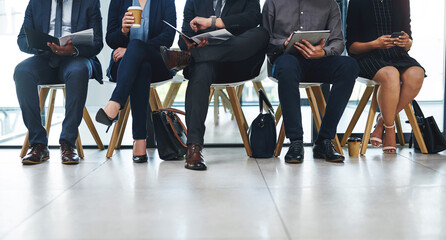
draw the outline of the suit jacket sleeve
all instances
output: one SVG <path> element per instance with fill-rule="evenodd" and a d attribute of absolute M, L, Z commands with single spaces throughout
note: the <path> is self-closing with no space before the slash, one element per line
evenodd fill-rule
<path fill-rule="evenodd" d="M 162 22 L 162 30 L 160 34 L 153 38 L 148 41 L 148 45 L 157 48 L 155 49 L 159 49 L 160 46 L 164 46 L 169 47 L 171 46 L 175 37 L 175 30 L 170 27 Z M 162 18 L 166 21 L 172 25 L 176 27 L 176 10 L 174 0 L 165 0 L 163 1 L 162 1 L 164 5 L 162 9 L 163 9 Z"/>
<path fill-rule="evenodd" d="M 108 18 L 106 38 L 106 42 L 110 48 L 115 49 L 116 49 L 120 47 L 127 47 L 127 46 L 129 42 L 129 37 L 122 34 L 121 29 L 122 25 L 121 12 L 121 4 L 122 0 L 112 0 L 109 7 Z"/>
<path fill-rule="evenodd" d="M 44 52 L 44 51 L 29 47 L 27 41 L 26 36 L 24 31 L 24 27 L 28 27 L 29 28 L 34 29 L 33 18 L 32 8 L 32 4 L 33 0 L 31 0 L 28 5 L 25 14 L 24 21 L 19 34 L 18 37 L 17 42 L 20 50 L 23 52 L 31 54 L 36 54 Z"/>
<path fill-rule="evenodd" d="M 102 23 L 102 19 L 100 11 L 100 5 L 99 0 L 95 0 L 92 5 L 92 6 L 87 9 L 88 13 L 88 28 L 93 28 L 94 33 L 93 46 L 89 46 L 83 45 L 76 46 L 79 52 L 79 56 L 88 58 L 92 58 L 99 54 L 103 47 L 103 42 Z"/>
<path fill-rule="evenodd" d="M 331 31 L 330 36 L 327 40 L 326 45 L 324 48 L 327 56 L 337 56 L 341 55 L 345 48 L 345 44 L 344 39 L 342 32 L 341 16 L 338 4 L 334 1 L 331 1 L 330 12 L 328 19 L 327 28 Z"/>
<path fill-rule="evenodd" d="M 189 24 L 193 18 L 197 15 L 194 10 L 194 0 L 187 0 L 184 10 L 183 15 L 183 20 L 182 31 L 185 35 L 189 36 L 193 36 L 196 34 L 195 33 L 191 28 Z M 180 49 L 185 50 L 187 49 L 187 46 L 182 38 L 180 36 L 178 43 Z"/>
<path fill-rule="evenodd" d="M 234 14 L 229 14 L 226 16 L 222 16 L 221 18 L 226 27 L 227 30 L 231 32 L 243 32 L 248 30 L 257 26 L 261 23 L 262 17 L 260 11 L 260 5 L 258 0 L 248 0 L 246 3 L 245 9 L 242 13 Z"/>

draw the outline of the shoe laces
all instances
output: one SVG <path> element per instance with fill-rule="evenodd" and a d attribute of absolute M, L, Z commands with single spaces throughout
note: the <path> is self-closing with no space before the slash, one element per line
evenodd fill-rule
<path fill-rule="evenodd" d="M 327 139 L 325 140 L 324 141 L 325 144 L 324 144 L 326 148 L 326 149 L 327 154 L 329 152 L 338 152 L 335 149 L 334 145 L 332 141 L 333 140 Z M 326 143 L 327 141 L 328 143 L 328 144 Z"/>
<path fill-rule="evenodd" d="M 292 153 L 297 154 L 301 152 L 303 145 L 303 141 L 297 140 L 293 141 L 292 140 L 290 146 L 289 151 L 294 152 Z"/>
<path fill-rule="evenodd" d="M 30 154 L 34 154 L 39 152 L 46 146 L 42 144 L 36 144 L 32 146 L 31 149 Z"/>

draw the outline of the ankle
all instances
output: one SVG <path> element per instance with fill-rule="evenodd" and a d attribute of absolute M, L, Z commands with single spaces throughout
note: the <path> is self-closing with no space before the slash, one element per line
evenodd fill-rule
<path fill-rule="evenodd" d="M 121 105 L 117 102 L 113 101 L 109 101 L 106 106 L 105 105 L 104 111 L 107 115 L 107 116 L 111 118 L 115 118 L 118 114 L 121 107 Z"/>

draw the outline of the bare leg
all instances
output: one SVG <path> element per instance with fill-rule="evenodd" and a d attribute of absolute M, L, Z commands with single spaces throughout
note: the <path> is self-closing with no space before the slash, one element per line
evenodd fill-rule
<path fill-rule="evenodd" d="M 106 106 L 105 105 L 104 111 L 108 117 L 113 118 L 115 118 L 118 114 L 121 107 L 121 105 L 117 102 L 113 101 L 109 101 Z"/>
<path fill-rule="evenodd" d="M 146 140 L 144 139 L 136 139 L 134 140 L 133 149 L 133 154 L 134 156 L 138 156 L 145 155 L 146 153 Z"/>
<path fill-rule="evenodd" d="M 395 118 L 397 106 L 399 101 L 400 91 L 400 76 L 399 72 L 396 68 L 392 67 L 384 67 L 377 72 L 373 80 L 381 84 L 380 85 L 377 98 L 379 107 L 380 107 L 384 125 L 389 127 L 385 129 L 386 132 L 383 138 L 383 147 L 394 146 L 396 147 L 395 128 L 389 128 L 394 125 Z M 386 151 L 391 153 L 396 151 L 394 149 Z"/>
<path fill-rule="evenodd" d="M 420 67 L 410 67 L 401 74 L 401 78 L 402 84 L 399 98 L 399 102 L 396 109 L 398 114 L 402 110 L 416 97 L 420 90 L 422 86 L 424 79 L 424 70 Z"/>

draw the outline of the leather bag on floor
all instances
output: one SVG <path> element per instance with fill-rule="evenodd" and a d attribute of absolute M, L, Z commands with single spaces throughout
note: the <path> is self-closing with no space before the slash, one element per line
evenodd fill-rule
<path fill-rule="evenodd" d="M 418 103 L 413 99 L 412 104 L 413 108 L 416 119 L 426 145 L 428 153 L 437 153 L 442 151 L 446 149 L 446 142 L 445 138 L 441 132 L 435 120 L 432 116 L 425 118 L 423 113 Z M 412 147 L 412 140 L 414 143 L 414 148 L 419 151 L 420 149 L 418 145 L 412 131 L 409 143 L 409 147 Z"/>
<path fill-rule="evenodd" d="M 273 157 L 276 144 L 276 126 L 275 122 L 274 111 L 270 102 L 267 98 L 262 89 L 259 89 L 259 101 L 260 113 L 252 122 L 248 132 L 249 136 L 250 143 L 252 151 L 252 156 L 256 158 L 269 158 Z M 264 114 L 263 111 L 263 102 L 268 106 L 268 112 Z"/>
<path fill-rule="evenodd" d="M 155 135 L 159 157 L 164 160 L 179 160 L 183 159 L 187 149 L 187 130 L 185 126 L 177 114 L 185 115 L 185 112 L 177 109 L 171 108 L 164 109 L 160 109 L 156 111 L 153 111 L 152 116 Z"/>

